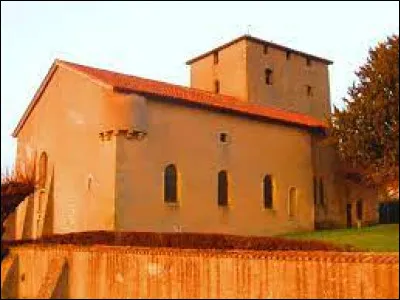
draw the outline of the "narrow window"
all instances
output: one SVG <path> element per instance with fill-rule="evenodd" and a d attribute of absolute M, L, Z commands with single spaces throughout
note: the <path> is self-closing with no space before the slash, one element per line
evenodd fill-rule
<path fill-rule="evenodd" d="M 171 164 L 166 167 L 164 177 L 164 201 L 168 203 L 176 203 L 177 201 L 177 171 L 175 165 Z"/>
<path fill-rule="evenodd" d="M 292 52 L 291 54 L 291 51 L 287 51 L 286 54 L 286 59 L 289 60 L 290 60 Z"/>
<path fill-rule="evenodd" d="M 312 96 L 312 87 L 308 85 L 306 85 L 307 92 L 307 96 Z"/>
<path fill-rule="evenodd" d="M 213 55 L 214 63 L 215 65 L 218 64 L 219 60 L 218 52 L 214 52 Z"/>
<path fill-rule="evenodd" d="M 317 179 L 314 175 L 313 178 L 313 192 L 314 200 L 314 204 L 315 206 L 318 202 L 317 198 L 318 196 L 318 190 L 317 183 L 318 185 Z"/>
<path fill-rule="evenodd" d="M 306 62 L 307 66 L 311 66 L 312 62 L 312 60 L 308 57 L 307 56 Z"/>
<path fill-rule="evenodd" d="M 288 214 L 291 218 L 292 217 L 295 215 L 296 207 L 297 196 L 297 192 L 295 187 L 291 187 L 289 191 L 288 208 Z"/>
<path fill-rule="evenodd" d="M 357 219 L 361 221 L 362 220 L 363 210 L 362 204 L 362 200 L 358 200 L 356 204 Z"/>
<path fill-rule="evenodd" d="M 264 178 L 263 186 L 264 194 L 264 208 L 272 209 L 273 207 L 273 188 L 271 175 L 266 175 Z"/>
<path fill-rule="evenodd" d="M 265 44 L 264 47 L 264 54 L 268 54 L 268 49 L 269 51 L 268 47 L 269 46 Z"/>
<path fill-rule="evenodd" d="M 265 82 L 267 85 L 271 85 L 272 83 L 272 69 L 267 68 L 266 70 L 265 68 Z"/>
<path fill-rule="evenodd" d="M 218 80 L 215 80 L 214 83 L 214 89 L 215 93 L 219 93 L 220 89 L 220 84 Z"/>
<path fill-rule="evenodd" d="M 325 204 L 324 193 L 324 187 L 323 180 L 324 179 L 320 178 L 319 185 L 319 196 L 320 204 L 323 205 Z"/>
<path fill-rule="evenodd" d="M 227 142 L 227 133 L 220 133 L 220 142 L 225 143 Z"/>
<path fill-rule="evenodd" d="M 218 174 L 218 205 L 221 206 L 227 206 L 228 204 L 228 185 L 227 172 L 225 171 L 220 171 Z"/>
<path fill-rule="evenodd" d="M 42 152 L 39 161 L 39 173 L 38 184 L 40 189 L 44 189 L 45 187 L 47 175 L 47 170 L 48 158 L 46 152 Z"/>

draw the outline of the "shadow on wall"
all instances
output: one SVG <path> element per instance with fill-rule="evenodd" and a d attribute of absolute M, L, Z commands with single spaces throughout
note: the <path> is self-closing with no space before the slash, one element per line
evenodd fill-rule
<path fill-rule="evenodd" d="M 34 212 L 34 199 L 35 199 L 34 195 L 29 195 L 27 201 L 27 205 L 26 209 L 25 214 L 23 217 L 23 228 L 22 239 L 28 238 L 32 238 L 33 236 L 33 232 Z M 16 224 L 17 228 L 18 224 Z"/>

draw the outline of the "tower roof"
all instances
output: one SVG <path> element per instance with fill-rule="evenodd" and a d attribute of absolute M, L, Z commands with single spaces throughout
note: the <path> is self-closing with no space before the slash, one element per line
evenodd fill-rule
<path fill-rule="evenodd" d="M 244 40 L 252 41 L 253 42 L 264 45 L 267 45 L 271 47 L 285 51 L 289 51 L 293 53 L 297 54 L 306 58 L 310 58 L 328 65 L 333 64 L 333 61 L 323 58 L 310 54 L 300 51 L 281 45 L 254 37 L 250 35 L 246 34 L 233 40 L 213 49 L 191 59 L 186 62 L 187 66 L 217 51 L 219 51 L 227 47 Z"/>

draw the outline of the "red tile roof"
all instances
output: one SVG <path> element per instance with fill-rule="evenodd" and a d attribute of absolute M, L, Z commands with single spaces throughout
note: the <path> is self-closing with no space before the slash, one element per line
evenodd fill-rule
<path fill-rule="evenodd" d="M 186 100 L 186 101 L 238 112 L 256 116 L 269 118 L 309 127 L 326 127 L 326 124 L 312 117 L 305 115 L 286 111 L 261 105 L 246 103 L 234 97 L 225 95 L 217 94 L 202 90 L 172 84 L 119 73 L 76 64 L 63 61 L 60 62 L 114 87 L 117 90 L 121 90 L 131 92 L 140 92 L 179 99 Z"/>
<path fill-rule="evenodd" d="M 247 103 L 234 97 L 213 93 L 206 91 L 143 78 L 139 77 L 91 67 L 60 60 L 56 60 L 27 110 L 14 131 L 13 136 L 15 137 L 25 122 L 44 88 L 55 69 L 55 66 L 63 66 L 71 68 L 107 85 L 111 87 L 116 91 L 133 92 L 144 93 L 182 100 L 189 104 L 195 104 L 239 114 L 272 120 L 303 127 L 314 128 L 326 128 L 326 123 L 310 116 L 261 105 Z"/>

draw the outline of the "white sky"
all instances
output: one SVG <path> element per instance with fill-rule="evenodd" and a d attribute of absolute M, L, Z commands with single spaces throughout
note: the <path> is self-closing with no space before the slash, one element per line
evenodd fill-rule
<path fill-rule="evenodd" d="M 183 85 L 189 85 L 189 70 L 184 61 L 246 33 L 249 24 L 251 35 L 335 61 L 330 68 L 331 101 L 338 106 L 355 78 L 354 71 L 366 61 L 369 49 L 390 35 L 399 32 L 399 1 L 353 2 L 155 2 L 20 2 L 1 1 L 1 169 L 12 166 L 15 157 L 16 143 L 11 134 L 55 58 L 59 58 L 75 62 Z"/>

